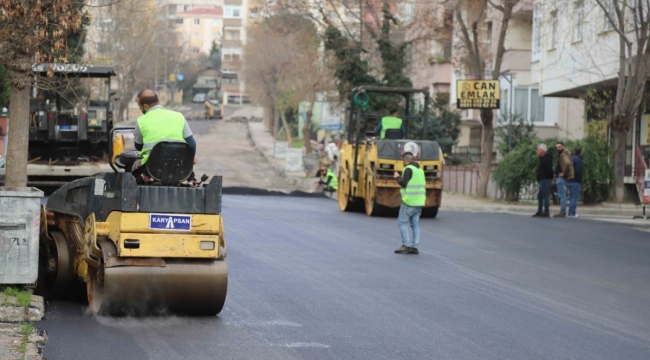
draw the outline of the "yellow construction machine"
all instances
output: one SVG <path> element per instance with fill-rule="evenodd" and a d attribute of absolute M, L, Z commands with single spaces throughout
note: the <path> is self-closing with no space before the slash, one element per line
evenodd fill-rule
<path fill-rule="evenodd" d="M 111 132 L 112 144 L 109 158 L 113 172 L 100 173 L 68 183 L 53 193 L 42 208 L 39 262 L 39 274 L 36 291 L 48 299 L 71 288 L 75 283 L 86 286 L 89 308 L 95 314 L 137 314 L 173 312 L 201 315 L 216 315 L 223 309 L 227 291 L 226 243 L 221 208 L 222 177 L 214 175 L 208 184 L 200 184 L 208 179 L 204 174 L 198 186 L 189 186 L 186 181 L 192 174 L 194 155 L 189 145 L 183 142 L 161 142 L 154 146 L 144 167 L 154 182 L 143 184 L 131 174 L 132 164 L 141 157 L 136 150 L 125 150 L 115 157 L 113 149 L 124 149 L 124 142 L 120 132 L 130 133 L 134 128 L 115 128 Z"/>
<path fill-rule="evenodd" d="M 343 144 L 340 152 L 341 158 L 338 182 L 338 201 L 341 211 L 365 211 L 367 215 L 372 216 L 382 213 L 395 213 L 401 204 L 400 186 L 393 176 L 394 172 L 402 172 L 403 168 L 402 155 L 407 151 L 414 153 L 416 160 L 425 173 L 427 200 L 421 216 L 435 218 L 441 203 L 442 187 L 441 175 L 443 163 L 442 152 L 437 141 L 426 140 L 428 112 L 430 97 L 427 89 L 362 86 L 353 89 L 350 98 L 349 126 L 348 139 Z M 422 131 L 421 139 L 403 139 L 400 130 L 387 130 L 385 139 L 377 139 L 374 129 L 367 129 L 368 124 L 381 118 L 388 114 L 367 114 L 362 111 L 372 93 L 387 95 L 400 95 L 404 97 L 406 114 L 401 117 L 408 137 L 419 121 Z M 408 114 L 413 95 L 422 94 L 424 106 L 421 116 Z"/>

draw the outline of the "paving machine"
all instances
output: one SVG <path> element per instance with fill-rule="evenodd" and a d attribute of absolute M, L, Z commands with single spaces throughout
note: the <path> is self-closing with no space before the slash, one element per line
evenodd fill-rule
<path fill-rule="evenodd" d="M 372 216 L 382 213 L 395 213 L 401 204 L 400 186 L 393 176 L 395 171 L 401 173 L 403 169 L 402 155 L 407 151 L 414 153 L 416 160 L 424 171 L 426 179 L 426 203 L 421 216 L 435 218 L 441 203 L 442 187 L 441 175 L 443 163 L 443 157 L 438 142 L 426 139 L 430 95 L 426 89 L 361 86 L 352 90 L 350 98 L 349 127 L 348 139 L 343 143 L 340 153 L 341 159 L 338 182 L 338 203 L 342 211 L 365 211 L 367 215 Z M 423 126 L 421 139 L 402 139 L 400 130 L 387 130 L 385 139 L 377 139 L 373 130 L 366 130 L 368 123 L 381 119 L 384 115 L 364 114 L 358 99 L 365 97 L 366 102 L 371 93 L 403 96 L 405 101 L 406 114 L 401 116 L 407 136 L 418 121 Z M 409 110 L 413 95 L 422 94 L 424 98 L 424 108 L 422 115 L 410 115 Z"/>
<path fill-rule="evenodd" d="M 113 124 L 113 107 L 110 99 L 110 78 L 116 75 L 112 67 L 108 66 L 103 66 L 68 64 L 40 64 L 34 68 L 35 73 L 45 76 L 51 66 L 54 81 L 62 82 L 61 86 L 69 87 L 68 79 L 100 79 L 98 95 L 94 100 L 92 95 L 89 100 L 71 105 L 66 105 L 59 91 L 42 91 L 39 97 L 30 99 L 29 159 L 34 161 L 41 160 L 48 160 L 60 158 L 69 161 L 77 161 L 79 157 L 93 157 L 97 160 L 106 159 L 109 140 L 108 136 Z"/>
<path fill-rule="evenodd" d="M 221 208 L 222 178 L 214 175 L 208 183 L 190 187 L 183 185 L 192 172 L 194 156 L 189 145 L 183 142 L 161 142 L 154 146 L 145 165 L 146 170 L 155 182 L 144 185 L 137 182 L 131 171 L 133 164 L 140 156 L 136 150 L 125 150 L 121 134 L 131 134 L 134 127 L 120 127 L 111 130 L 110 165 L 113 170 L 77 180 L 65 185 L 51 195 L 42 209 L 39 264 L 39 275 L 36 292 L 49 299 L 76 284 L 85 283 L 89 308 L 95 314 L 136 314 L 174 312 L 198 315 L 216 315 L 221 311 L 225 301 L 227 289 L 226 243 Z M 120 151 L 119 155 L 113 156 L 114 149 Z M 209 178 L 204 175 L 201 183 Z"/>

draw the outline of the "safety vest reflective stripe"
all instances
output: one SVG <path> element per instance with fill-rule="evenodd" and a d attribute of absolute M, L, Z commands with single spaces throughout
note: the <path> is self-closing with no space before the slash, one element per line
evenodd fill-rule
<path fill-rule="evenodd" d="M 176 112 L 163 109 L 156 109 L 149 111 L 137 119 L 138 126 L 142 134 L 144 146 L 140 153 L 142 157 L 141 163 L 144 164 L 147 160 L 151 150 L 159 141 L 184 141 L 183 132 L 185 125 L 185 120 L 182 114 Z"/>
<path fill-rule="evenodd" d="M 423 169 L 421 169 L 412 165 L 407 165 L 402 172 L 402 177 L 407 169 L 411 168 L 412 175 L 406 187 L 407 188 L 401 188 L 400 192 L 404 203 L 409 206 L 420 207 L 424 206 L 426 202 L 426 181 Z"/>
<path fill-rule="evenodd" d="M 402 125 L 402 120 L 399 118 L 391 116 L 387 116 L 382 118 L 381 123 L 382 127 L 381 128 L 381 133 L 380 138 L 384 140 L 385 136 L 386 130 L 395 129 L 401 129 Z"/>
<path fill-rule="evenodd" d="M 329 184 L 329 186 L 336 190 L 338 190 L 338 180 L 334 173 L 330 170 L 332 169 L 327 169 L 327 171 L 325 177 L 327 180 L 327 177 L 331 176 L 332 178 Z"/>

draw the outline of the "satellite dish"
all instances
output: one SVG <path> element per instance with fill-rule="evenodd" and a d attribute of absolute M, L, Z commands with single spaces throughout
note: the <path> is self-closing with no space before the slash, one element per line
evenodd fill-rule
<path fill-rule="evenodd" d="M 418 157 L 419 153 L 419 147 L 415 142 L 409 141 L 411 142 L 407 142 L 404 146 L 401 153 L 402 155 L 407 152 L 413 153 L 414 157 Z"/>

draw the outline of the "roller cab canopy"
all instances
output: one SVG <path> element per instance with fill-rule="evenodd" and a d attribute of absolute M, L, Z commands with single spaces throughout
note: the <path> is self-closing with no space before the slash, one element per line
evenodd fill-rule
<path fill-rule="evenodd" d="M 109 78 L 116 75 L 112 66 L 104 66 L 81 64 L 53 63 L 45 63 L 33 66 L 33 71 L 42 76 L 47 76 L 48 67 L 51 66 L 54 72 L 54 77 L 74 77 L 97 78 Z"/>

